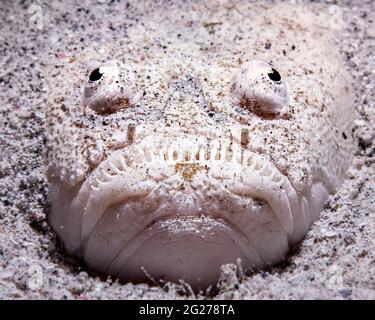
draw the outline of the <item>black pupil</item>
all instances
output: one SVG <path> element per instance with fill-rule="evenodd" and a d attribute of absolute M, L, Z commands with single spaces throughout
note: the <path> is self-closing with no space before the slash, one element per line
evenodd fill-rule
<path fill-rule="evenodd" d="M 101 79 L 102 75 L 102 72 L 101 74 L 98 67 L 97 69 L 93 70 L 90 75 L 89 78 L 90 81 L 97 81 Z"/>
<path fill-rule="evenodd" d="M 281 79 L 281 77 L 277 70 L 273 69 L 275 68 L 270 68 L 272 69 L 272 72 L 268 73 L 269 78 L 273 81 L 280 81 Z"/>

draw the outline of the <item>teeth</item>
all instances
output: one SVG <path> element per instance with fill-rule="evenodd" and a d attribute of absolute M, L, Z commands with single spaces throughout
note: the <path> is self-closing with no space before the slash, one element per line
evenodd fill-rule
<path fill-rule="evenodd" d="M 111 169 L 114 173 L 121 174 L 122 172 L 116 165 L 114 162 L 109 162 L 109 165 Z"/>
<path fill-rule="evenodd" d="M 260 159 L 256 159 L 255 161 L 255 165 L 254 168 L 256 171 L 260 171 L 262 168 L 262 161 Z"/>
<path fill-rule="evenodd" d="M 161 153 L 160 149 L 158 148 L 159 149 L 154 149 L 151 151 L 151 155 L 152 159 L 157 159 Z"/>
<path fill-rule="evenodd" d="M 170 158 L 168 158 L 168 153 L 164 150 L 162 150 L 160 154 L 160 159 L 166 161 Z"/>
<path fill-rule="evenodd" d="M 211 152 L 213 152 L 209 149 L 205 151 L 204 158 L 207 162 L 208 161 L 211 159 Z"/>
<path fill-rule="evenodd" d="M 195 160 L 198 161 L 200 160 L 200 155 L 199 151 L 197 151 L 193 154 L 195 155 Z"/>
<path fill-rule="evenodd" d="M 134 155 L 134 161 L 138 163 L 144 161 L 142 160 L 146 158 L 145 151 L 143 149 L 139 148 L 138 147 L 135 151 L 133 157 Z"/>
<path fill-rule="evenodd" d="M 142 151 L 145 157 L 147 162 L 150 162 L 152 159 L 153 158 L 151 153 L 149 149 L 148 148 L 144 148 L 143 150 L 142 148 Z"/>
<path fill-rule="evenodd" d="M 126 167 L 130 167 L 132 163 L 131 159 L 128 153 L 122 153 L 121 155 L 120 153 L 119 160 L 123 168 L 123 171 Z"/>
<path fill-rule="evenodd" d="M 247 147 L 249 140 L 249 132 L 247 128 L 242 128 L 241 131 L 241 145 L 243 148 L 247 148 Z"/>
<path fill-rule="evenodd" d="M 178 160 L 178 152 L 175 150 L 173 150 L 172 157 L 173 160 L 176 161 Z"/>
<path fill-rule="evenodd" d="M 172 149 L 168 149 L 170 150 L 167 150 L 167 159 L 170 161 L 174 160 L 173 159 L 173 155 L 174 151 Z"/>
<path fill-rule="evenodd" d="M 225 160 L 229 151 L 228 150 L 229 147 L 226 145 L 221 145 L 221 147 L 219 151 L 220 156 L 220 160 L 222 161 L 226 161 Z"/>
<path fill-rule="evenodd" d="M 242 148 L 238 147 L 240 146 L 236 144 L 233 146 L 232 155 L 232 161 L 234 162 L 238 162 L 236 163 L 242 164 L 242 160 L 241 158 L 242 152 Z"/>
<path fill-rule="evenodd" d="M 215 153 L 215 158 L 213 158 L 217 161 L 219 161 L 223 158 L 221 158 L 221 153 L 219 148 L 216 149 L 214 155 Z"/>
<path fill-rule="evenodd" d="M 252 164 L 252 155 L 250 153 L 246 152 L 246 154 L 245 152 L 242 158 L 242 162 L 241 162 L 243 166 L 251 166 Z"/>
<path fill-rule="evenodd" d="M 122 171 L 125 171 L 126 165 L 126 163 L 124 157 L 121 157 L 121 155 L 118 159 L 118 163 L 121 165 Z"/>
<path fill-rule="evenodd" d="M 199 147 L 197 146 L 196 145 L 191 153 L 191 160 L 199 161 Z"/>
<path fill-rule="evenodd" d="M 184 153 L 182 149 L 179 148 L 178 153 L 178 161 L 183 161 L 184 157 Z"/>
<path fill-rule="evenodd" d="M 232 145 L 230 145 L 228 146 L 226 151 L 227 151 L 225 159 L 227 160 L 225 161 L 232 162 L 234 155 L 232 147 Z"/>
<path fill-rule="evenodd" d="M 204 161 L 206 158 L 206 152 L 202 147 L 199 151 L 199 159 L 200 161 Z"/>
<path fill-rule="evenodd" d="M 190 152 L 189 151 L 185 151 L 184 158 L 185 161 L 190 161 L 191 157 Z"/>
<path fill-rule="evenodd" d="M 167 153 L 167 158 L 169 161 L 173 160 L 177 160 L 177 154 L 173 149 L 169 149 Z"/>
<path fill-rule="evenodd" d="M 110 157 L 96 174 L 97 181 L 97 185 L 93 184 L 95 189 L 99 184 L 107 182 L 115 176 L 122 175 L 136 163 L 152 162 L 153 160 L 171 163 L 172 164 L 179 161 L 194 162 L 198 161 L 204 163 L 218 161 L 222 163 L 226 162 L 235 165 L 239 164 L 242 168 L 236 167 L 235 172 L 243 170 L 247 167 L 251 170 L 256 171 L 270 182 L 282 186 L 285 180 L 283 175 L 268 162 L 259 155 L 243 149 L 240 145 L 228 143 L 220 143 L 220 141 L 215 141 L 211 143 L 211 147 L 203 147 L 197 144 L 190 149 L 175 145 L 167 148 L 149 148 L 144 147 L 121 151 Z M 237 175 L 233 173 L 233 179 Z"/>
<path fill-rule="evenodd" d="M 257 163 L 258 165 L 257 161 L 258 162 L 256 158 L 257 157 L 253 157 L 251 154 L 248 160 L 248 163 L 250 168 L 255 171 L 256 169 Z"/>
<path fill-rule="evenodd" d="M 213 144 L 211 156 L 211 160 L 218 160 L 216 161 L 220 160 L 220 146 L 219 142 L 215 141 Z"/>
<path fill-rule="evenodd" d="M 129 143 L 133 143 L 134 142 L 135 132 L 135 126 L 134 124 L 130 124 L 129 126 L 128 124 L 127 133 L 127 138 L 129 142 Z"/>

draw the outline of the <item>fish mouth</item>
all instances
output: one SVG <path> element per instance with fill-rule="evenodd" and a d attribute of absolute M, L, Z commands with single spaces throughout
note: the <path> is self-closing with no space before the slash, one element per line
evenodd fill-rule
<path fill-rule="evenodd" d="M 235 226 L 229 221 L 210 215 L 199 215 L 188 216 L 174 215 L 160 219 L 145 228 L 124 247 L 114 258 L 105 272 L 125 281 L 131 281 L 137 283 L 144 282 L 148 280 L 160 281 L 160 280 L 177 282 L 182 279 L 194 288 L 205 288 L 219 279 L 221 265 L 238 261 L 247 266 L 265 265 L 257 252 L 253 253 L 258 261 L 253 261 L 253 256 L 247 257 L 249 253 L 249 245 L 247 237 Z"/>
<path fill-rule="evenodd" d="M 128 281 L 143 281 L 147 274 L 153 278 L 171 280 L 185 279 L 199 287 L 217 278 L 220 264 L 241 260 L 246 268 L 262 267 L 280 261 L 293 243 L 305 233 L 310 223 L 305 199 L 298 194 L 289 181 L 272 163 L 260 155 L 242 148 L 237 144 L 231 144 L 221 141 L 213 141 L 205 145 L 190 145 L 185 141 L 178 141 L 165 148 L 160 144 L 135 145 L 114 152 L 94 170 L 81 186 L 71 205 L 71 215 L 81 216 L 80 227 L 80 246 L 77 250 L 90 267 Z M 174 271 L 165 271 L 173 261 Z M 172 232 L 171 226 L 181 226 Z M 208 266 L 215 268 L 210 272 Z"/>

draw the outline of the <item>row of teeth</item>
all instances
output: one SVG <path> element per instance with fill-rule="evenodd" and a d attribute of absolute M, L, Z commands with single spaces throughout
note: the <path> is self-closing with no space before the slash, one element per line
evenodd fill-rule
<path fill-rule="evenodd" d="M 96 183 L 92 187 L 97 188 L 100 183 L 105 183 L 110 181 L 110 179 L 118 175 L 123 175 L 132 164 L 137 163 L 137 164 L 154 161 L 165 161 L 173 164 L 179 162 L 188 162 L 193 163 L 198 162 L 202 164 L 216 161 L 229 163 L 236 162 L 244 167 L 250 167 L 252 170 L 260 172 L 263 176 L 273 182 L 282 185 L 284 176 L 279 171 L 258 155 L 247 151 L 247 152 L 242 149 L 232 150 L 228 148 L 214 148 L 211 152 L 201 148 L 196 152 L 176 150 L 172 148 L 166 151 L 160 150 L 151 151 L 148 149 L 139 149 L 137 153 L 121 152 L 111 159 L 106 161 L 104 166 L 100 168 L 96 175 Z"/>

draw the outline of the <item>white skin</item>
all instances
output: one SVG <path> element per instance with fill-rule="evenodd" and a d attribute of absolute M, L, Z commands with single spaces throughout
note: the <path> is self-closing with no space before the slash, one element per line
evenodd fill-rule
<path fill-rule="evenodd" d="M 225 55 L 214 65 L 214 56 L 195 56 L 193 50 L 189 57 L 196 65 L 195 71 L 180 63 L 177 67 L 154 51 L 148 64 L 126 62 L 138 57 L 129 56 L 125 59 L 117 49 L 107 56 L 117 56 L 108 60 L 93 54 L 81 55 L 82 64 L 66 63 L 63 68 L 52 68 L 51 78 L 55 84 L 48 109 L 46 146 L 47 174 L 50 182 L 52 207 L 49 217 L 51 224 L 63 241 L 68 252 L 81 257 L 90 267 L 126 281 L 141 282 L 151 278 L 177 281 L 182 278 L 196 288 L 203 288 L 217 281 L 221 264 L 240 261 L 244 269 L 259 268 L 280 261 L 291 248 L 303 238 L 312 222 L 317 219 L 327 197 L 342 181 L 352 155 L 351 144 L 352 108 L 346 75 L 339 60 L 326 54 L 325 50 L 333 50 L 328 40 L 321 46 L 312 39 L 303 59 L 300 53 L 283 60 L 282 55 L 275 55 L 272 59 L 246 58 L 249 44 L 241 51 L 243 63 L 229 68 L 234 63 Z M 287 34 L 285 41 L 307 46 L 304 35 Z M 182 44 L 171 51 L 175 57 L 187 50 Z M 281 11 L 275 9 L 275 21 L 281 24 L 276 17 Z M 316 63 L 316 58 L 324 59 L 324 64 Z M 330 85 L 321 86 L 322 78 Z M 82 66 L 90 64 L 86 73 Z"/>

